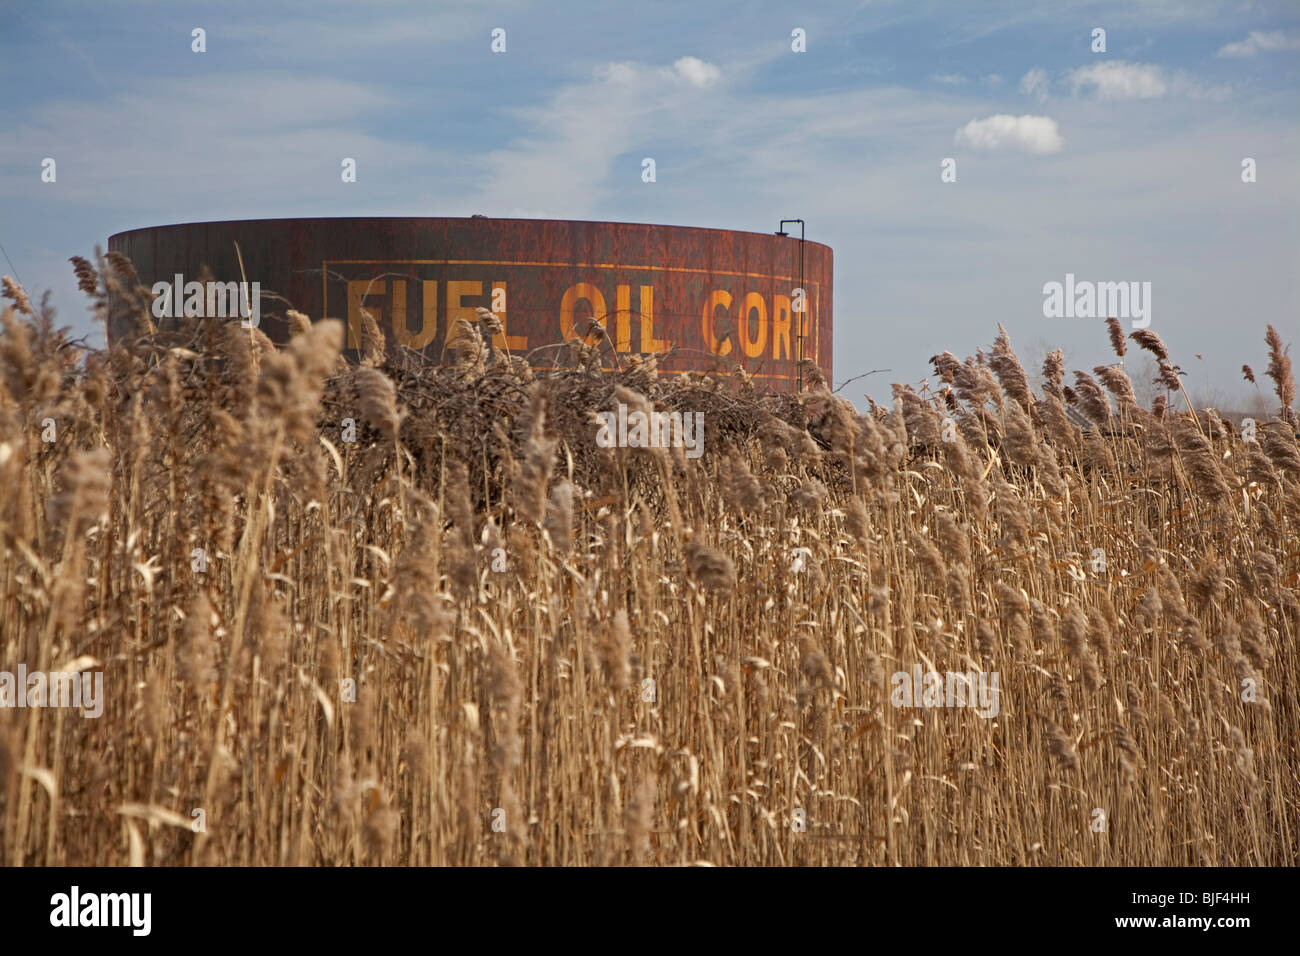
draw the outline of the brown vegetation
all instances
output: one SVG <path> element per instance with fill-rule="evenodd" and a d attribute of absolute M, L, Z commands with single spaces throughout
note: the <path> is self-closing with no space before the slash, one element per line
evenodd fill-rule
<path fill-rule="evenodd" d="M 1288 407 L 1247 441 L 1218 415 L 1139 406 L 1121 365 L 1078 373 L 1069 387 L 1060 353 L 1049 356 L 1037 396 L 1003 332 L 987 357 L 937 356 L 938 392 L 895 386 L 895 404 L 860 415 L 809 372 L 809 392 L 765 398 L 740 374 L 658 379 L 652 358 L 602 370 L 599 345 L 573 344 L 562 369 L 531 369 L 466 322 L 447 368 L 388 347 L 373 325 L 359 368 L 339 362 L 340 325 L 292 315 L 293 340 L 282 349 L 226 320 L 156 330 L 128 262 L 78 260 L 76 273 L 102 315 L 122 309 L 137 331 L 108 350 L 83 353 L 6 279 L 0 363 L 0 671 L 87 668 L 104 672 L 104 715 L 94 720 L 68 709 L 0 709 L 0 860 L 9 864 L 624 864 L 1295 865 L 1298 855 L 1300 449 Z M 619 403 L 705 413 L 706 453 L 597 447 L 592 413 Z M 890 674 L 917 666 L 1000 674 L 1001 713 L 892 707 Z M 1134 336 L 1185 408 L 1178 371 L 1156 335 Z M 1284 406 L 1296 395 L 1281 338 L 1269 329 L 1270 371 Z M 1070 403 L 1098 427 L 1082 429 L 1065 413 Z"/>

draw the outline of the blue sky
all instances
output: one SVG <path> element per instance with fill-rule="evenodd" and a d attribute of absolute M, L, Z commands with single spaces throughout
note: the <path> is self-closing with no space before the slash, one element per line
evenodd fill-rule
<path fill-rule="evenodd" d="M 946 348 L 963 357 L 991 342 L 1001 321 L 1027 364 L 1059 345 L 1074 369 L 1112 360 L 1100 320 L 1044 318 L 1042 285 L 1065 278 L 1152 282 L 1152 322 L 1186 372 L 1188 389 L 1230 407 L 1246 400 L 1239 366 L 1265 367 L 1264 323 L 1300 341 L 1300 3 L 1157 0 L 1143 3 L 849 2 L 368 3 L 0 2 L 0 241 L 28 290 L 52 289 L 62 322 L 83 333 L 93 329 L 67 262 L 124 229 L 181 221 L 331 215 L 472 215 L 639 221 L 772 232 L 781 217 L 805 218 L 809 236 L 835 249 L 835 384 L 876 367 L 890 370 L 848 385 L 846 397 L 888 399 L 890 381 L 916 382 L 929 373 L 927 357 Z M 340 183 L 340 157 L 358 159 L 358 183 Z M 207 30 L 207 53 L 190 52 L 192 28 Z M 41 183 L 41 160 L 57 159 L 57 183 Z M 643 156 L 656 158 L 657 182 L 640 181 Z M 506 29 L 507 53 L 489 51 L 494 27 Z M 941 160 L 956 159 L 957 182 L 940 182 Z M 1242 158 L 1256 160 L 1257 182 L 1241 182 Z M 791 52 L 793 28 L 806 30 L 807 53 Z M 1106 29 L 1106 53 L 1091 51 L 1095 27 Z"/>

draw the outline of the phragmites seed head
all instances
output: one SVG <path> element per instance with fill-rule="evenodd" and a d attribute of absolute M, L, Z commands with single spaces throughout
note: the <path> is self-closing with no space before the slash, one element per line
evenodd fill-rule
<path fill-rule="evenodd" d="M 955 382 L 957 373 L 962 367 L 961 360 L 950 352 L 946 351 L 940 354 L 931 357 L 929 361 L 934 367 L 941 380 L 946 383 L 951 384 Z"/>
<path fill-rule="evenodd" d="M 736 572 L 734 563 L 726 554 L 701 542 L 693 536 L 687 542 L 685 548 L 688 568 L 693 578 L 705 589 L 716 592 L 726 592 L 734 589 L 736 582 Z"/>
<path fill-rule="evenodd" d="M 803 377 L 804 388 L 813 391 L 823 390 L 827 388 L 827 383 L 819 365 L 811 359 L 805 357 L 799 361 L 799 368 Z"/>
<path fill-rule="evenodd" d="M 377 368 L 362 367 L 356 370 L 354 377 L 361 416 L 387 440 L 396 440 L 403 416 L 398 410 L 394 383 Z"/>
<path fill-rule="evenodd" d="M 846 509 L 845 527 L 849 534 L 860 543 L 865 543 L 868 539 L 870 532 L 870 524 L 866 508 L 861 498 L 854 496 L 849 499 Z"/>
<path fill-rule="evenodd" d="M 894 383 L 892 387 L 895 400 L 895 411 L 910 442 L 928 448 L 932 448 L 940 443 L 940 418 L 932 405 L 922 399 L 910 386 Z"/>
<path fill-rule="evenodd" d="M 989 366 L 996 375 L 1003 392 L 1019 404 L 1027 413 L 1033 404 L 1026 374 L 1012 348 L 1005 328 L 999 323 L 999 335 L 995 341 L 989 361 Z"/>
<path fill-rule="evenodd" d="M 1055 723 L 1049 719 L 1044 718 L 1048 752 L 1054 759 L 1058 760 L 1065 769 L 1075 769 L 1078 764 L 1078 755 L 1073 740 Z"/>
<path fill-rule="evenodd" d="M 361 335 L 361 348 L 360 365 L 367 367 L 372 367 L 382 365 L 386 357 L 386 339 L 375 318 L 369 310 L 362 308 L 361 313 L 362 322 Z"/>
<path fill-rule="evenodd" d="M 446 596 L 439 590 L 442 520 L 436 503 L 422 492 L 413 496 L 414 525 L 406 545 L 397 556 L 394 566 L 393 584 L 396 594 L 395 609 L 403 614 L 420 642 L 441 640 L 449 636 L 455 618 Z"/>
<path fill-rule="evenodd" d="M 1269 422 L 1261 432 L 1260 441 L 1264 452 L 1275 468 L 1293 480 L 1300 480 L 1300 444 L 1291 425 L 1279 421 Z"/>
<path fill-rule="evenodd" d="M 1090 428 L 1085 432 L 1084 439 L 1085 456 L 1089 470 L 1096 476 L 1103 477 L 1115 474 L 1117 466 L 1116 461 L 1108 443 L 1099 433 L 1097 429 Z"/>
<path fill-rule="evenodd" d="M 1125 356 L 1127 348 L 1122 326 L 1116 317 L 1109 317 L 1106 321 L 1110 341 L 1112 349 L 1118 357 L 1122 359 Z"/>
<path fill-rule="evenodd" d="M 732 453 L 723 463 L 720 476 L 726 490 L 727 501 L 743 513 L 760 513 L 766 505 L 766 491 L 762 483 L 753 475 L 745 458 L 740 453 Z"/>
<path fill-rule="evenodd" d="M 489 335 L 494 335 L 501 334 L 504 330 L 500 317 L 495 313 L 483 307 L 477 307 L 476 313 L 482 325 Z"/>
<path fill-rule="evenodd" d="M 1254 756 L 1253 749 L 1248 746 L 1244 736 L 1238 728 L 1232 726 L 1229 730 L 1229 738 L 1231 743 L 1235 768 L 1246 782 L 1248 788 L 1252 793 L 1258 789 L 1258 777 L 1254 768 Z"/>
<path fill-rule="evenodd" d="M 558 439 L 547 435 L 546 393 L 541 382 L 535 382 L 530 386 L 529 427 L 520 474 L 512 491 L 515 510 L 524 521 L 538 524 L 543 520 L 551 474 L 554 466 Z"/>
<path fill-rule="evenodd" d="M 1218 456 L 1209 442 L 1192 421 L 1180 417 L 1176 424 L 1175 431 L 1183 462 L 1191 477 L 1196 494 L 1214 503 L 1229 496 L 1230 489 L 1223 475 Z"/>
<path fill-rule="evenodd" d="M 1109 428 L 1112 423 L 1112 414 L 1106 394 L 1092 377 L 1080 370 L 1074 372 L 1076 383 L 1076 392 L 1080 409 L 1095 424 L 1103 428 Z"/>
<path fill-rule="evenodd" d="M 1027 548 L 1029 540 L 1029 513 L 1023 499 L 1015 488 L 1003 478 L 1001 469 L 995 467 L 992 471 L 995 499 L 995 512 L 1002 534 L 1000 545 L 1006 550 Z"/>
<path fill-rule="evenodd" d="M 1127 727 L 1118 723 L 1114 725 L 1112 736 L 1120 767 L 1125 779 L 1131 781 L 1135 776 L 1141 764 L 1141 758 L 1136 743 Z"/>
<path fill-rule="evenodd" d="M 658 358 L 653 354 L 645 356 L 635 355 L 629 356 L 627 367 L 623 374 L 623 382 L 629 386 L 642 392 L 648 392 L 652 390 L 658 378 Z"/>
<path fill-rule="evenodd" d="M 1275 390 L 1282 408 L 1283 419 L 1292 424 L 1296 424 L 1296 416 L 1293 408 L 1296 398 L 1296 387 L 1292 372 L 1292 364 L 1289 354 L 1289 346 L 1284 346 L 1281 337 L 1272 325 L 1267 325 L 1266 339 L 1269 349 L 1270 361 L 1265 373 L 1275 381 Z"/>
<path fill-rule="evenodd" d="M 1134 412 L 1138 407 L 1137 398 L 1130 379 L 1120 366 L 1097 366 L 1092 371 L 1099 377 L 1106 388 L 1117 400 L 1122 414 Z"/>
<path fill-rule="evenodd" d="M 458 318 L 455 324 L 453 332 L 446 343 L 446 347 L 456 352 L 456 367 L 464 371 L 477 372 L 482 370 L 486 358 L 487 348 L 478 325 L 465 318 Z"/>
<path fill-rule="evenodd" d="M 835 683 L 835 676 L 831 663 L 817 641 L 810 634 L 804 634 L 799 637 L 800 655 L 800 670 L 812 687 L 832 687 Z"/>
<path fill-rule="evenodd" d="M 1037 456 L 1038 438 L 1030 418 L 1018 403 L 1013 403 L 1005 408 L 1005 428 L 1002 445 L 1011 461 L 1019 465 L 1028 466 L 1033 464 Z"/>
<path fill-rule="evenodd" d="M 1043 390 L 1045 394 L 1062 398 L 1061 384 L 1064 374 L 1064 353 L 1058 348 L 1048 353 L 1044 361 L 1042 370 Z"/>
<path fill-rule="evenodd" d="M 923 569 L 937 582 L 945 581 L 947 569 L 942 555 L 938 547 L 925 535 L 919 532 L 914 532 L 911 536 L 909 542 L 912 550 L 912 554 L 917 566 Z"/>
<path fill-rule="evenodd" d="M 14 279 L 7 275 L 0 278 L 0 297 L 11 300 L 18 312 L 31 316 L 35 314 L 30 301 L 22 286 Z"/>
<path fill-rule="evenodd" d="M 545 527 L 554 547 L 562 554 L 566 555 L 572 550 L 574 489 L 572 483 L 565 479 L 560 479 L 552 489 L 545 522 Z"/>
<path fill-rule="evenodd" d="M 92 264 L 83 257 L 74 255 L 68 260 L 74 265 L 74 272 L 77 278 L 79 290 L 91 296 L 96 296 L 98 287 L 98 276 Z"/>
<path fill-rule="evenodd" d="M 1157 588 L 1153 586 L 1148 588 L 1140 595 L 1135 614 L 1135 621 L 1144 628 L 1153 628 L 1159 626 L 1161 617 L 1163 613 L 1163 605 Z"/>
<path fill-rule="evenodd" d="M 381 804 L 368 812 L 362 830 L 363 842 L 368 853 L 377 860 L 382 860 L 390 851 L 400 823 L 400 814 L 387 806 Z"/>
<path fill-rule="evenodd" d="M 620 608 L 603 631 L 599 647 L 602 666 L 611 690 L 618 694 L 628 689 L 631 681 L 631 667 L 630 660 L 632 641 L 628 615 L 625 609 Z"/>
<path fill-rule="evenodd" d="M 807 513 L 815 513 L 820 507 L 829 492 L 826 486 L 816 478 L 809 478 L 792 490 L 787 497 L 790 504 L 795 510 Z"/>
<path fill-rule="evenodd" d="M 1172 391 L 1179 390 L 1181 386 L 1180 376 L 1184 374 L 1179 367 L 1162 360 L 1158 367 L 1158 372 L 1155 382 Z"/>
<path fill-rule="evenodd" d="M 1157 333 L 1149 329 L 1140 329 L 1131 333 L 1130 337 L 1143 349 L 1150 352 L 1162 364 L 1169 362 L 1169 354 L 1163 342 Z"/>
<path fill-rule="evenodd" d="M 112 457 L 107 447 L 73 452 L 60 474 L 60 490 L 50 499 L 49 520 L 54 527 L 63 527 L 68 521 L 73 523 L 72 533 L 78 534 L 107 514 L 112 483 Z"/>
<path fill-rule="evenodd" d="M 624 823 L 628 843 L 634 863 L 642 863 L 648 859 L 652 852 L 649 837 L 653 827 L 653 817 L 657 794 L 653 778 L 647 778 L 633 790 L 624 812 Z"/>
<path fill-rule="evenodd" d="M 1087 645 L 1088 621 L 1087 617 L 1076 602 L 1071 602 L 1064 610 L 1061 616 L 1060 635 L 1070 656 L 1080 667 L 1085 685 L 1089 691 L 1095 690 L 1100 684 L 1100 672 L 1097 664 Z"/>
<path fill-rule="evenodd" d="M 950 566 L 966 567 L 970 565 L 971 556 L 967 530 L 956 521 L 952 514 L 945 510 L 936 513 L 937 535 L 941 546 Z"/>
<path fill-rule="evenodd" d="M 291 336 L 295 337 L 304 334 L 311 328 L 312 324 L 311 320 L 307 315 L 295 310 L 291 309 L 286 312 L 286 318 L 288 323 Z"/>
<path fill-rule="evenodd" d="M 475 510 L 473 504 L 468 465 L 460 457 L 447 459 L 444 475 L 443 497 L 451 523 L 447 553 L 447 575 L 454 593 L 462 600 L 472 600 L 477 593 L 478 577 L 474 540 Z"/>
<path fill-rule="evenodd" d="M 189 607 L 183 631 L 182 642 L 177 655 L 177 671 L 182 679 L 200 688 L 215 679 L 216 675 L 213 636 L 214 616 L 210 601 L 205 593 L 201 591 L 196 594 Z"/>
<path fill-rule="evenodd" d="M 138 281 L 139 275 L 129 257 L 116 251 L 111 251 L 105 254 L 105 259 L 111 267 L 115 275 L 121 280 L 132 283 Z"/>
<path fill-rule="evenodd" d="M 508 712 L 517 713 L 519 708 L 523 690 L 516 665 L 510 654 L 499 645 L 494 645 L 489 653 L 487 675 L 487 690 L 492 704 Z"/>
<path fill-rule="evenodd" d="M 1088 641 L 1102 655 L 1103 659 L 1109 659 L 1112 652 L 1112 631 L 1108 617 L 1100 608 L 1090 607 L 1087 612 L 1088 625 L 1087 630 Z"/>

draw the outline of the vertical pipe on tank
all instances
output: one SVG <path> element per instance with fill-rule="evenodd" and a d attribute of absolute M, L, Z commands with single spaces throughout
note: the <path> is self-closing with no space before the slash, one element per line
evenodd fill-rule
<path fill-rule="evenodd" d="M 800 223 L 801 230 L 799 250 L 799 287 L 802 291 L 802 311 L 797 312 L 798 320 L 795 339 L 796 343 L 795 358 L 796 380 L 796 391 L 802 391 L 802 368 L 804 329 L 804 323 L 807 312 L 807 302 L 804 269 L 805 235 L 805 224 L 803 219 L 782 219 L 776 234 L 780 236 L 789 235 L 783 230 L 786 223 Z"/>

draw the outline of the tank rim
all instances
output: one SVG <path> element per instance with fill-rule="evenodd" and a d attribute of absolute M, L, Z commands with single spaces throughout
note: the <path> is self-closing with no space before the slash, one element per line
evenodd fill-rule
<path fill-rule="evenodd" d="M 320 216 L 316 217 L 287 217 L 188 221 L 136 227 L 110 234 L 109 241 L 135 233 L 161 229 L 202 226 L 242 224 L 254 225 L 291 222 L 311 223 L 320 222 L 449 222 L 472 223 L 482 220 L 533 224 L 547 223 L 551 224 L 631 227 L 645 229 L 687 230 L 773 238 L 798 238 L 793 236 L 781 237 L 774 233 L 757 232 L 716 227 L 679 225 L 660 223 L 647 223 L 612 220 L 550 219 L 519 217 L 490 217 L 366 216 Z M 833 252 L 830 246 L 814 240 L 805 240 L 806 245 L 814 245 Z"/>

